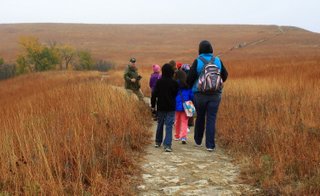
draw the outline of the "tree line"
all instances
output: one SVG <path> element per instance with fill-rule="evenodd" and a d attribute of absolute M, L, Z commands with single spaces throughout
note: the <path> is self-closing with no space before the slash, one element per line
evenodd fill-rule
<path fill-rule="evenodd" d="M 55 42 L 45 43 L 41 43 L 38 38 L 34 37 L 20 37 L 19 44 L 22 50 L 22 51 L 18 56 L 15 64 L 9 64 L 5 63 L 4 59 L 0 57 L 0 80 L 9 78 L 18 75 L 26 73 L 37 72 L 52 70 L 90 70 L 107 71 L 114 68 L 114 64 L 110 61 L 102 60 L 95 61 L 91 55 L 90 51 L 86 50 L 81 50 L 77 49 L 70 45 L 66 44 L 59 44 Z"/>

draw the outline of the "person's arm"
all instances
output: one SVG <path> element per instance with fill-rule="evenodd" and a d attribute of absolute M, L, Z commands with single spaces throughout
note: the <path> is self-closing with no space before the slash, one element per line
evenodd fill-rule
<path fill-rule="evenodd" d="M 151 107 L 153 111 L 155 109 L 156 101 L 156 100 L 158 96 L 158 87 L 157 83 L 158 85 L 158 81 L 155 86 L 153 93 L 152 91 L 151 102 Z"/>
<path fill-rule="evenodd" d="M 149 87 L 152 88 L 152 84 L 151 86 L 152 82 L 152 75 L 149 80 Z"/>
<path fill-rule="evenodd" d="M 194 97 L 192 90 L 190 89 L 189 93 L 189 97 L 192 102 Z"/>
<path fill-rule="evenodd" d="M 136 78 L 132 78 L 129 73 L 129 69 L 128 71 L 127 69 L 124 75 L 124 77 L 125 81 L 132 82 L 133 82 L 133 83 L 137 81 L 137 79 Z"/>
<path fill-rule="evenodd" d="M 188 84 L 191 89 L 194 83 L 197 79 L 198 78 L 197 67 L 197 59 L 195 59 L 191 67 L 187 77 L 187 84 Z"/>
<path fill-rule="evenodd" d="M 174 82 L 174 86 L 173 91 L 173 95 L 175 98 L 178 94 L 179 90 L 179 84 L 175 79 Z"/>
<path fill-rule="evenodd" d="M 127 81 L 131 81 L 131 77 L 129 77 L 129 71 L 130 70 L 126 69 L 124 75 L 124 79 Z"/>
<path fill-rule="evenodd" d="M 224 65 L 222 61 L 220 59 L 221 63 L 221 77 L 224 83 L 226 81 L 228 77 L 228 73 L 227 70 Z"/>
<path fill-rule="evenodd" d="M 156 82 L 156 79 L 152 73 L 149 80 L 149 86 L 152 90 L 152 86 L 155 86 Z"/>

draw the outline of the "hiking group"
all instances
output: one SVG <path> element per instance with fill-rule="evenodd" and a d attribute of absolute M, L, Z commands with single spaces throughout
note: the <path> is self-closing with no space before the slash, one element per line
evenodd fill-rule
<path fill-rule="evenodd" d="M 227 79 L 228 73 L 223 63 L 218 57 L 213 55 L 213 47 L 209 41 L 205 40 L 199 43 L 198 56 L 191 65 L 173 61 L 166 63 L 161 67 L 156 64 L 152 66 L 153 72 L 150 77 L 149 86 L 151 89 L 151 108 L 154 118 L 157 122 L 155 141 L 155 147 L 158 148 L 163 145 L 165 152 L 172 152 L 172 140 L 181 141 L 182 144 L 187 144 L 187 134 L 189 130 L 189 126 L 193 126 L 193 117 L 190 117 L 187 111 L 186 102 L 192 101 L 194 105 L 196 113 L 196 118 L 194 126 L 194 136 L 195 146 L 200 147 L 205 133 L 205 146 L 209 152 L 213 151 L 215 147 L 216 118 L 222 94 L 223 84 Z M 126 89 L 136 94 L 140 100 L 143 100 L 143 95 L 140 89 L 140 81 L 141 77 L 138 73 L 135 64 L 136 60 L 132 57 L 124 75 Z M 172 131 L 175 124 L 175 128 L 174 139 Z M 165 138 L 164 135 L 164 126 L 165 128 Z"/>

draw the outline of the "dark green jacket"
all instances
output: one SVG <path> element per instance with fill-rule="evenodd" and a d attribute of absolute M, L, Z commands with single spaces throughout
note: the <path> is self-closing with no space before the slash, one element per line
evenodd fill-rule
<path fill-rule="evenodd" d="M 133 78 L 137 79 L 139 75 L 136 68 L 132 67 L 129 64 L 125 71 L 124 75 L 125 83 L 125 88 L 128 89 L 132 90 L 136 90 L 140 89 L 141 85 L 140 84 L 140 80 L 136 80 L 135 82 L 131 82 L 132 77 Z"/>

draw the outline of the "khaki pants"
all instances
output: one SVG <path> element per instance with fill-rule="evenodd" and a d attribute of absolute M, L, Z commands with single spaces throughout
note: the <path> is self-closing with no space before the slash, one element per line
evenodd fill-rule
<path fill-rule="evenodd" d="M 134 90 L 126 89 L 129 93 L 129 94 L 133 93 L 137 96 L 140 101 L 144 101 L 144 96 L 141 90 L 142 89 Z"/>

